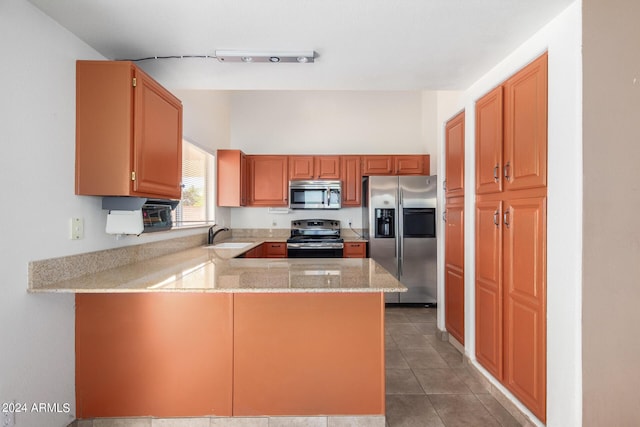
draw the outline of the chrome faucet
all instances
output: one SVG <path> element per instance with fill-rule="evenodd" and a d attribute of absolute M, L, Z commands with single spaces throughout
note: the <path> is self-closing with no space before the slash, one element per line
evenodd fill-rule
<path fill-rule="evenodd" d="M 219 229 L 215 231 L 213 230 L 217 226 L 215 225 L 214 225 L 209 228 L 208 235 L 208 245 L 212 245 L 215 238 L 218 234 L 224 231 L 229 231 L 229 228 L 225 227 Z"/>

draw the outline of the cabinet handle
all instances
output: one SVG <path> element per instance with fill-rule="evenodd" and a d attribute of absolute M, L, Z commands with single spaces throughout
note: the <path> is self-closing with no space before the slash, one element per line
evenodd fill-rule
<path fill-rule="evenodd" d="M 497 163 L 496 166 L 495 165 L 493 173 L 494 179 L 494 181 L 497 182 L 499 181 L 499 166 Z"/>
<path fill-rule="evenodd" d="M 504 214 L 504 223 L 507 228 L 510 228 L 509 217 L 510 211 L 508 210 L 506 210 Z"/>
<path fill-rule="evenodd" d="M 504 176 L 507 181 L 510 181 L 510 162 L 507 162 L 504 167 Z"/>
<path fill-rule="evenodd" d="M 493 219 L 494 225 L 499 226 L 499 210 L 497 210 L 494 212 Z"/>
<path fill-rule="evenodd" d="M 445 210 L 442 215 L 443 222 L 445 222 L 446 224 L 447 220 L 447 211 Z"/>
<path fill-rule="evenodd" d="M 445 191 L 447 191 L 446 186 L 446 180 L 447 179 L 443 180 L 443 191 L 447 192 Z"/>

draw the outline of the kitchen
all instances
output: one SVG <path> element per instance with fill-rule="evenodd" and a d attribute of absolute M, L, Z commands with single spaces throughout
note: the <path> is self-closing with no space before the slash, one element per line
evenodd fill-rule
<path fill-rule="evenodd" d="M 68 33 L 25 1 L 4 1 L 0 17 L 3 51 L 13 61 L 4 61 L 2 111 L 8 120 L 3 124 L 5 156 L 0 160 L 2 175 L 8 183 L 20 177 L 22 190 L 15 191 L 11 198 L 19 208 L 7 212 L 3 226 L 3 307 L 0 318 L 6 328 L 0 359 L 1 368 L 0 397 L 44 401 L 73 401 L 73 299 L 58 295 L 26 295 L 28 261 L 129 245 L 128 241 L 115 241 L 104 234 L 104 221 L 88 220 L 103 215 L 99 200 L 73 196 L 73 148 L 74 138 L 73 71 L 76 58 L 102 59 L 101 55 Z M 582 103 L 576 100 L 584 96 L 585 116 L 592 119 L 602 98 L 592 94 L 597 83 L 587 83 L 587 77 L 606 78 L 606 72 L 593 67 L 603 57 L 615 67 L 624 68 L 605 49 L 594 48 L 590 37 L 600 33 L 597 22 L 615 12 L 601 9 L 593 2 L 583 1 L 561 14 L 532 39 L 520 46 L 502 62 L 495 61 L 496 69 L 459 95 L 443 93 L 420 93 L 427 99 L 424 111 L 435 111 L 436 147 L 442 143 L 440 124 L 465 105 L 471 112 L 474 100 L 548 46 L 554 60 L 550 64 L 550 173 L 549 250 L 549 391 L 549 425 L 593 425 L 600 416 L 624 416 L 634 406 L 631 382 L 615 375 L 600 375 L 598 366 L 617 365 L 618 356 L 610 352 L 603 356 L 592 340 L 604 337 L 621 326 L 601 317 L 602 305 L 596 303 L 590 275 L 586 274 L 582 291 L 582 236 L 599 235 L 600 225 L 589 224 L 583 232 L 581 227 L 582 163 L 582 141 L 588 162 L 585 166 L 585 179 L 602 175 L 592 155 L 619 168 L 635 156 L 615 156 L 596 150 L 601 130 L 590 124 L 582 130 Z M 187 89 L 178 94 L 185 106 L 204 116 L 220 118 L 209 126 L 201 126 L 197 120 L 185 119 L 185 133 L 195 140 L 203 140 L 212 135 L 239 135 L 254 131 L 232 125 L 246 114 L 233 109 L 242 94 L 221 93 L 211 100 Z M 637 295 L 626 286 L 629 262 L 613 274 L 619 280 L 606 280 L 628 301 Z M 81 241 L 68 241 L 68 218 L 84 216 L 86 238 Z M 628 404 L 611 402 L 604 406 L 588 404 L 600 399 L 608 401 L 596 388 L 610 379 L 618 378 L 604 395 L 628 396 Z M 612 25 L 607 35 L 620 46 L 633 49 L 631 41 L 639 36 L 621 37 L 616 31 L 621 25 Z M 618 15 L 612 20 L 635 32 L 634 20 L 638 10 L 631 9 L 627 14 Z M 263 141 L 237 147 L 251 153 L 272 152 Z M 252 223 L 249 217 L 234 225 L 231 213 L 223 209 L 215 217 L 228 220 L 231 227 Z M 598 274 L 596 258 L 585 258 L 584 271 Z M 624 260 L 635 253 L 622 255 L 606 237 L 607 251 Z M 636 313 L 624 304 L 616 308 L 635 323 Z M 585 186 L 585 200 L 608 193 Z M 39 425 L 35 415 L 17 419 L 25 425 Z M 577 52 L 585 34 L 585 65 Z M 57 414 L 54 425 L 65 425 L 67 414 Z M 623 100 L 619 85 L 608 99 Z M 615 234 L 616 243 L 632 238 L 627 234 Z M 288 140 L 297 142 L 300 133 L 292 130 Z M 577 86 L 584 66 L 585 88 Z M 296 153 L 297 144 L 277 150 Z M 606 123 L 605 114 L 587 123 Z M 48 212 L 43 222 L 42 206 L 55 207 Z M 376 143 L 378 153 L 392 151 Z M 260 226 L 269 227 L 273 218 L 264 219 Z M 360 145 L 342 153 L 362 152 Z M 581 362 L 593 367 L 582 374 Z M 255 132 L 270 129 L 265 121 Z M 585 238 L 585 249 L 594 247 L 592 241 Z M 145 242 L 163 239 L 159 236 L 148 236 Z M 405 128 L 399 125 L 394 131 L 404 135 Z M 582 336 L 589 337 L 583 354 Z M 620 149 L 630 149 L 617 137 Z M 616 343 L 632 349 L 633 338 L 626 344 Z M 367 126 L 378 126 L 377 120 L 369 120 Z M 472 127 L 468 125 L 468 140 L 472 140 Z M 410 148 L 403 152 L 431 152 Z M 329 151 L 338 152 L 339 142 Z M 585 311 L 578 302 L 584 297 Z M 597 316 L 599 327 L 590 320 Z M 628 136 L 634 131 L 621 129 Z"/>

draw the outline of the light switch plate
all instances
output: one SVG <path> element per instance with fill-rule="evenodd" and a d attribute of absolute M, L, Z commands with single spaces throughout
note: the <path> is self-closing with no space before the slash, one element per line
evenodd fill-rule
<path fill-rule="evenodd" d="M 75 218 L 71 218 L 71 230 L 70 239 L 75 240 L 82 239 L 84 236 L 84 223 L 83 218 L 73 217 Z"/>

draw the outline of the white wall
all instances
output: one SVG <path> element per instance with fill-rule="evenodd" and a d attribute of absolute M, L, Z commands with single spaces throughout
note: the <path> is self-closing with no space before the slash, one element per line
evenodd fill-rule
<path fill-rule="evenodd" d="M 474 105 L 476 100 L 546 50 L 549 52 L 548 146 L 547 319 L 547 425 L 560 427 L 581 425 L 581 280 L 582 175 L 581 158 L 582 149 L 581 48 L 581 1 L 577 1 L 465 91 L 460 104 L 443 106 L 451 115 L 465 107 L 466 112 L 465 133 L 465 199 L 465 352 L 471 359 L 475 361 L 475 313 L 474 309 L 475 245 L 473 232 L 475 220 L 474 206 L 475 172 L 475 130 Z M 507 391 L 495 382 L 498 388 Z"/>
<path fill-rule="evenodd" d="M 171 232 L 119 240 L 105 234 L 106 212 L 101 210 L 101 198 L 74 195 L 75 99 L 75 59 L 103 59 L 96 52 L 24 0 L 1 0 L 0 5 L 0 49 L 5 57 L 0 63 L 0 106 L 2 155 L 0 159 L 0 177 L 7 187 L 5 193 L 5 205 L 0 223 L 0 262 L 2 266 L 2 279 L 0 283 L 0 320 L 2 339 L 0 343 L 0 402 L 20 402 L 71 403 L 71 414 L 32 413 L 16 415 L 16 424 L 21 427 L 66 426 L 75 416 L 74 296 L 69 295 L 27 295 L 28 261 L 49 258 L 163 239 L 203 231 Z M 73 241 L 68 238 L 70 217 L 83 217 L 85 222 L 85 239 Z"/>
<path fill-rule="evenodd" d="M 278 153 L 287 154 L 409 153 L 427 153 L 425 145 L 422 141 L 422 92 L 320 91 L 239 91 L 232 94 L 231 108 L 231 146 L 252 154 Z"/>
<path fill-rule="evenodd" d="M 231 147 L 240 149 L 249 154 L 329 154 L 394 153 L 427 153 L 432 155 L 432 165 L 436 164 L 437 131 L 435 118 L 436 104 L 435 92 L 398 91 L 238 91 L 231 94 Z M 285 214 L 270 214 L 267 208 L 231 209 L 231 226 L 235 228 L 289 228 L 291 220 L 314 215 L 325 218 L 342 220 L 344 228 L 349 218 L 353 219 L 353 228 L 360 228 L 362 223 L 360 208 L 348 208 L 333 212 L 319 211 Z"/>

